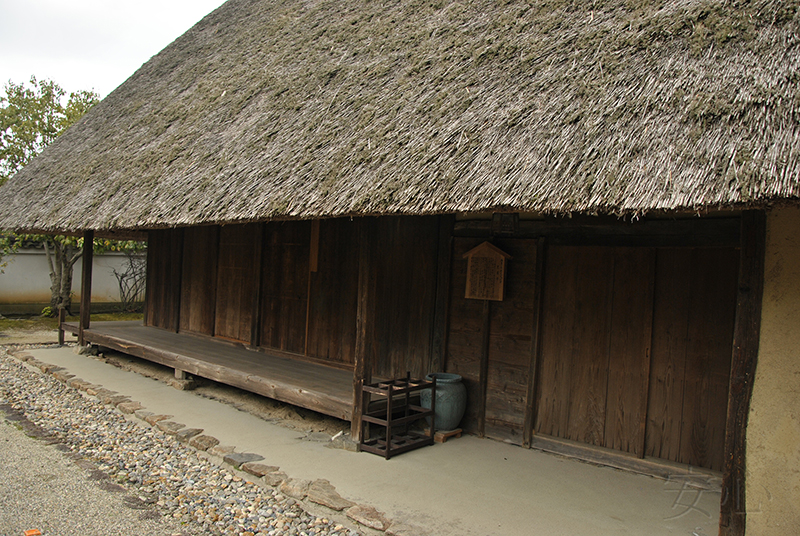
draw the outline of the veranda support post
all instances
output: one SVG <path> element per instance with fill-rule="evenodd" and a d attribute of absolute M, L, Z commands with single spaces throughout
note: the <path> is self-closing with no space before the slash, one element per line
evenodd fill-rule
<path fill-rule="evenodd" d="M 81 304 L 78 343 L 82 346 L 86 345 L 84 331 L 90 327 L 91 297 L 92 276 L 94 231 L 88 230 L 84 232 L 84 238 L 82 260 Z"/>

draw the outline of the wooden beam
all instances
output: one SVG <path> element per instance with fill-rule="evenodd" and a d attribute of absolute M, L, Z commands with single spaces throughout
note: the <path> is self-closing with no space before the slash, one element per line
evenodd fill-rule
<path fill-rule="evenodd" d="M 762 211 L 748 211 L 743 213 L 741 220 L 741 242 L 739 280 L 734 331 L 725 444 L 725 456 L 721 500 L 719 536 L 740 536 L 745 534 L 746 520 L 745 478 L 746 472 L 746 431 L 758 355 L 764 274 L 766 227 L 766 214 Z"/>
<path fill-rule="evenodd" d="M 542 311 L 542 302 L 545 247 L 545 239 L 541 238 L 536 242 L 537 249 L 535 263 L 533 309 L 533 321 L 531 343 L 531 356 L 528 377 L 528 384 L 525 413 L 523 427 L 523 446 L 530 449 L 532 443 L 534 423 L 536 408 L 538 361 L 541 344 L 540 340 Z"/>
<path fill-rule="evenodd" d="M 650 271 L 647 278 L 647 301 L 650 305 L 649 309 L 650 313 L 647 317 L 643 319 L 644 339 L 647 343 L 645 355 L 644 369 L 641 377 L 642 383 L 640 391 L 641 395 L 639 407 L 642 408 L 637 436 L 638 440 L 637 448 L 639 458 L 644 460 L 646 447 L 646 430 L 649 407 L 650 379 L 650 373 L 652 366 L 653 322 L 653 312 L 656 272 L 656 249 L 651 249 L 651 256 Z"/>
<path fill-rule="evenodd" d="M 374 218 L 362 218 L 358 223 L 358 292 L 353 382 L 353 406 L 351 426 L 351 438 L 358 443 L 362 440 L 362 408 L 366 403 L 362 389 L 363 385 L 371 383 L 371 374 L 374 361 L 375 343 L 374 339 L 377 283 L 375 258 L 377 222 Z"/>
<path fill-rule="evenodd" d="M 81 306 L 78 343 L 82 346 L 86 343 L 84 335 L 84 331 L 90 328 L 91 300 L 92 274 L 93 258 L 93 247 L 94 233 L 91 229 L 84 232 L 84 238 L 82 258 Z"/>
<path fill-rule="evenodd" d="M 549 245 L 584 245 L 668 247 L 739 246 L 740 230 L 739 217 L 701 218 L 691 218 L 671 220 L 645 219 L 633 222 L 621 220 L 615 217 L 585 216 L 569 218 L 554 217 L 541 220 L 521 220 L 514 234 L 514 238 L 530 238 L 547 237 Z M 493 234 L 493 222 L 489 220 L 456 221 L 453 231 L 454 236 L 463 237 L 490 238 Z"/>
<path fill-rule="evenodd" d="M 429 368 L 431 372 L 445 371 L 446 366 L 445 358 L 447 339 L 448 308 L 449 302 L 452 247 L 452 232 L 454 217 L 450 215 L 440 215 L 439 220 L 439 240 L 437 264 L 437 280 L 433 326 L 431 340 L 431 356 Z"/>
<path fill-rule="evenodd" d="M 483 322 L 481 336 L 482 337 L 481 344 L 479 382 L 480 402 L 478 418 L 478 433 L 479 437 L 485 437 L 486 405 L 486 400 L 488 388 L 488 375 L 489 353 L 490 338 L 491 318 L 491 300 L 484 300 L 483 309 Z"/>

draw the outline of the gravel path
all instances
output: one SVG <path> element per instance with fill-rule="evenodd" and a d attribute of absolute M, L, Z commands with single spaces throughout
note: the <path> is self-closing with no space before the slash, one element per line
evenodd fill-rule
<path fill-rule="evenodd" d="M 244 536 L 284 534 L 302 536 L 323 534 L 353 536 L 360 533 L 327 518 L 314 515 L 304 510 L 298 502 L 272 488 L 259 486 L 240 477 L 158 430 L 126 418 L 119 412 L 45 374 L 30 369 L 0 349 L 0 418 L 7 422 L 0 425 L 0 504 L 11 506 L 0 509 L 0 534 L 21 534 L 24 529 L 38 528 L 45 535 L 68 534 L 235 534 Z M 38 441 L 25 436 L 14 425 L 25 430 L 26 434 L 40 437 Z"/>
<path fill-rule="evenodd" d="M 105 536 L 109 534 L 121 534 L 149 536 L 155 534 L 183 534 L 179 523 L 164 522 L 154 508 L 132 508 L 129 502 L 131 498 L 121 487 L 113 492 L 107 479 L 91 480 L 92 472 L 88 465 L 81 466 L 46 443 L 29 437 L 21 430 L 19 421 L 9 421 L 0 424 L 0 515 L 0 534 L 21 535 L 26 530 L 37 529 L 46 535 L 81 536 Z"/>

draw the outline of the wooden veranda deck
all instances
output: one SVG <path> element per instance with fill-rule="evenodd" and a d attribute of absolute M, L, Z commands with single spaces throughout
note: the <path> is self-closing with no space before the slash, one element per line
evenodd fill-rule
<path fill-rule="evenodd" d="M 353 388 L 353 375 L 351 371 L 334 368 L 319 364 L 253 350 L 223 341 L 144 326 L 138 321 L 94 322 L 84 333 L 86 341 L 232 386 L 348 421 L 352 420 Z M 64 323 L 64 330 L 78 334 L 78 323 Z"/>

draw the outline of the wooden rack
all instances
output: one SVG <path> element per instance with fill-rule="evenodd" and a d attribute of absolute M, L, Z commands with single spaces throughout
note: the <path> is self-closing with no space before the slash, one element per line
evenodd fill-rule
<path fill-rule="evenodd" d="M 383 381 L 363 386 L 362 391 L 363 400 L 362 407 L 362 440 L 360 444 L 361 450 L 384 456 L 387 460 L 392 456 L 434 443 L 435 418 L 436 381 L 412 379 L 408 372 L 406 378 Z M 426 389 L 432 389 L 432 408 L 428 409 L 411 403 L 411 395 Z M 369 423 L 385 427 L 385 436 L 370 439 L 364 429 Z M 409 429 L 410 425 L 423 418 L 431 418 L 428 434 Z M 370 399 L 372 395 L 385 398 L 385 408 L 369 411 Z"/>

